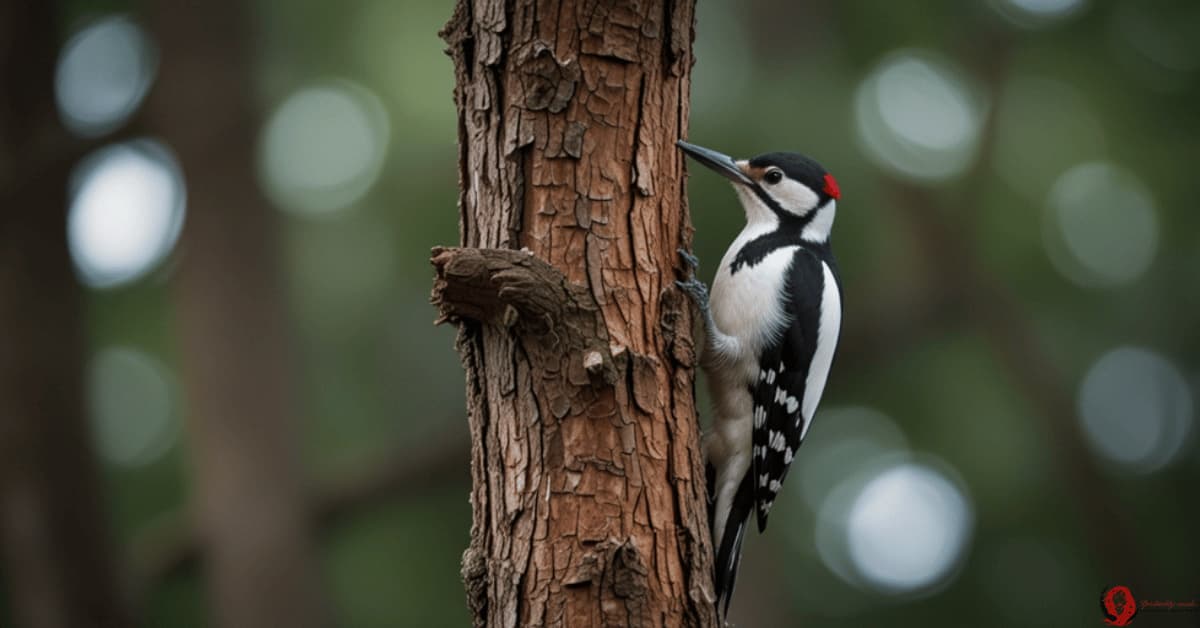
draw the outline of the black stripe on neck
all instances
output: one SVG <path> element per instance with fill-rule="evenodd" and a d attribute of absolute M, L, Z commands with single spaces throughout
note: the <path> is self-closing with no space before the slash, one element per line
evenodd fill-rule
<path fill-rule="evenodd" d="M 799 217 L 785 211 L 764 191 L 755 185 L 752 189 L 756 194 L 778 217 L 779 223 L 775 229 L 748 242 L 740 249 L 730 265 L 730 275 L 734 274 L 743 266 L 752 267 L 758 264 L 770 253 L 780 248 L 797 245 L 806 246 L 812 248 L 827 247 L 829 243 L 814 243 L 803 239 L 803 231 L 812 221 L 818 212 L 825 208 L 826 203 L 820 205 L 803 216 Z"/>

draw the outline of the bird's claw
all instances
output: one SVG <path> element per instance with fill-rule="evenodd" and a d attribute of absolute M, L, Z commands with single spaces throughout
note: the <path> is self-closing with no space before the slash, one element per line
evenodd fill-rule
<path fill-rule="evenodd" d="M 677 280 L 676 285 L 684 292 L 703 310 L 707 310 L 709 303 L 709 295 L 707 286 L 702 282 L 694 277 L 694 272 L 699 266 L 698 258 L 686 250 L 681 248 L 676 251 L 687 268 L 688 279 L 683 281 Z"/>
<path fill-rule="evenodd" d="M 696 270 L 699 266 L 699 259 L 694 255 L 687 251 L 686 249 L 681 248 L 676 250 L 680 257 L 689 268 L 690 272 Z"/>
<path fill-rule="evenodd" d="M 706 310 L 709 306 L 709 295 L 707 286 L 704 283 L 693 277 L 685 281 L 676 280 L 676 285 L 692 299 L 701 310 Z"/>

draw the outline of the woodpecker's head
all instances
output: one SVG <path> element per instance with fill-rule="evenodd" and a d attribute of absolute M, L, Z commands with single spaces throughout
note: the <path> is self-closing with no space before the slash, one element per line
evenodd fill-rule
<path fill-rule="evenodd" d="M 817 162 L 801 154 L 785 152 L 766 153 L 747 160 L 736 160 L 722 153 L 680 141 L 676 144 L 694 159 L 732 181 L 750 223 L 771 222 L 779 225 L 780 229 L 796 229 L 804 239 L 815 242 L 824 242 L 828 240 L 840 193 L 836 180 Z"/>

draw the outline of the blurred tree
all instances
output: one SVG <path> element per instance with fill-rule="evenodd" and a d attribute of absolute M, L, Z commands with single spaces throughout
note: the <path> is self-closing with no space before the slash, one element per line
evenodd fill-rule
<path fill-rule="evenodd" d="M 288 323 L 278 268 L 276 216 L 255 182 L 254 141 L 259 126 L 251 93 L 248 9 L 240 2 L 164 3 L 149 21 L 161 48 L 161 78 L 147 105 L 147 121 L 178 153 L 187 184 L 188 217 L 181 239 L 181 258 L 175 281 L 189 403 L 189 439 L 196 478 L 196 510 L 216 624 L 222 626 L 286 626 L 297 628 L 326 625 L 327 621 L 310 534 L 311 525 L 299 449 L 299 431 L 291 384 Z"/>
<path fill-rule="evenodd" d="M 122 627 L 130 624 L 125 591 L 115 569 L 108 520 L 101 505 L 100 479 L 83 407 L 82 368 L 85 344 L 81 288 L 72 270 L 67 243 L 66 189 L 71 166 L 82 147 L 67 134 L 55 115 L 53 80 L 58 38 L 56 2 L 0 4 L 0 150 L 0 327 L 6 334 L 0 354 L 0 546 L 14 622 L 26 628 Z"/>
<path fill-rule="evenodd" d="M 463 559 L 463 573 L 475 626 L 713 626 L 711 558 L 692 378 L 695 359 L 687 304 L 672 284 L 679 266 L 677 249 L 691 243 L 682 158 L 673 145 L 687 127 L 693 28 L 693 1 L 585 3 L 485 0 L 460 3 L 443 33 L 455 62 L 460 126 L 461 249 L 435 249 L 435 300 L 445 318 L 461 322 L 458 346 L 467 374 L 468 412 L 473 441 L 472 542 Z"/>

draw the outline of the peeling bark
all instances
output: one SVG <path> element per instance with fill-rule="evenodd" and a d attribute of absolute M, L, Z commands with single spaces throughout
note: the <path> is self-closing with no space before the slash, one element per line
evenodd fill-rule
<path fill-rule="evenodd" d="M 460 248 L 434 250 L 435 300 L 443 319 L 460 324 L 458 346 L 467 374 L 468 413 L 472 438 L 472 543 L 464 554 L 463 573 L 475 626 L 716 626 L 711 580 L 711 557 L 693 388 L 694 349 L 687 305 L 672 283 L 682 269 L 675 251 L 690 242 L 682 157 L 673 147 L 687 126 L 694 3 L 686 1 L 461 0 L 442 35 L 455 62 L 460 154 Z"/>

